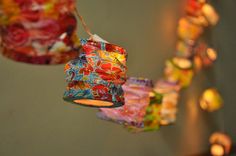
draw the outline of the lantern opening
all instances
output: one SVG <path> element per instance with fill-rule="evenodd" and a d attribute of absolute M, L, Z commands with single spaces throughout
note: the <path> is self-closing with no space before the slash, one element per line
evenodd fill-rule
<path fill-rule="evenodd" d="M 75 103 L 89 106 L 104 107 L 108 107 L 113 105 L 113 103 L 112 102 L 97 100 L 83 99 L 78 99 L 80 100 L 74 100 Z"/>
<path fill-rule="evenodd" d="M 211 150 L 211 154 L 214 156 L 223 156 L 224 154 L 224 147 L 223 146 L 218 144 L 214 144 L 213 146 L 212 144 Z"/>

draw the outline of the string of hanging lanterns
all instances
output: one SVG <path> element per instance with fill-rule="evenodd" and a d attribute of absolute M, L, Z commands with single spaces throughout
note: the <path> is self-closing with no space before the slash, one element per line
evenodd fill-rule
<path fill-rule="evenodd" d="M 102 119 L 112 121 L 121 124 L 131 132 L 137 132 L 158 130 L 162 126 L 173 124 L 176 120 L 177 106 L 181 89 L 188 87 L 191 84 L 194 74 L 205 68 L 211 67 L 217 58 L 217 52 L 200 39 L 206 27 L 213 26 L 217 24 L 219 17 L 214 8 L 205 0 L 187 0 L 187 4 L 185 10 L 185 14 L 179 21 L 177 30 L 178 40 L 176 44 L 176 49 L 174 57 L 166 61 L 163 77 L 154 84 L 151 80 L 144 78 L 131 77 L 127 78 L 127 69 L 126 65 L 127 59 L 127 53 L 125 49 L 120 46 L 109 43 L 98 36 L 92 34 L 79 12 L 76 8 L 74 0 L 49 0 L 45 1 L 39 0 L 2 0 L 0 3 L 0 27 L 2 55 L 10 59 L 20 62 L 35 64 L 62 64 L 67 63 L 65 66 L 66 80 L 68 84 L 64 96 L 64 100 L 72 103 L 99 108 L 98 117 Z M 205 90 L 200 100 L 200 107 L 204 110 L 211 112 L 215 111 L 221 108 L 223 104 L 222 97 L 216 89 L 212 88 Z M 228 136 L 222 133 L 214 133 L 210 139 L 212 155 L 224 155 L 229 153 L 232 142 Z M 77 23 L 76 17 L 81 21 L 83 26 L 90 37 L 89 39 L 79 39 L 76 33 Z"/>
<path fill-rule="evenodd" d="M 158 130 L 160 126 L 163 126 L 173 124 L 176 120 L 177 107 L 179 96 L 181 89 L 189 86 L 195 73 L 204 68 L 209 67 L 213 64 L 216 59 L 217 55 L 215 50 L 208 47 L 206 43 L 199 41 L 206 27 L 213 26 L 218 22 L 219 17 L 213 7 L 205 1 L 199 0 L 188 0 L 185 11 L 185 16 L 180 19 L 177 30 L 178 40 L 176 46 L 176 52 L 174 57 L 166 61 L 166 64 L 163 77 L 152 87 L 149 79 L 130 78 L 123 87 L 125 95 L 125 106 L 118 108 L 100 108 L 98 115 L 99 118 L 115 122 L 123 125 L 129 130 L 133 132 L 147 131 L 154 130 Z M 202 99 L 201 105 L 202 107 L 203 100 Z M 211 100 L 212 103 L 215 100 Z"/>

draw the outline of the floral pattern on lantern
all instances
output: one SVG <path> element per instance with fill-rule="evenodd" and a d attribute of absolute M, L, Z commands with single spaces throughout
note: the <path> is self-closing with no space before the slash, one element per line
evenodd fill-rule
<path fill-rule="evenodd" d="M 65 63 L 79 55 L 75 49 L 78 47 L 79 43 L 75 32 L 77 24 L 77 20 L 73 14 L 75 8 L 75 4 L 74 0 L 5 0 L 1 0 L 0 5 L 0 27 L 2 42 L 3 49 L 2 54 L 7 57 L 13 60 L 21 62 L 36 64 L 60 64 Z"/>
<path fill-rule="evenodd" d="M 131 125 L 132 126 L 126 126 L 131 132 L 135 132 L 135 133 L 144 131 L 145 132 L 150 131 L 154 131 L 159 130 L 161 123 L 161 105 L 163 96 L 160 94 L 154 91 L 153 90 L 150 94 L 149 99 L 150 97 L 150 102 L 148 106 L 146 107 L 145 112 L 146 112 L 144 117 L 143 120 L 143 127 L 139 127 Z"/>
<path fill-rule="evenodd" d="M 64 100 L 77 104 L 96 107 L 118 107 L 124 105 L 124 98 L 122 86 L 126 82 L 126 78 L 127 66 L 126 68 L 127 55 L 126 50 L 119 46 L 107 43 L 101 42 L 97 42 L 90 40 L 81 40 L 82 48 L 79 57 L 67 63 L 65 67 L 66 79 L 68 83 L 68 86 L 64 95 Z"/>

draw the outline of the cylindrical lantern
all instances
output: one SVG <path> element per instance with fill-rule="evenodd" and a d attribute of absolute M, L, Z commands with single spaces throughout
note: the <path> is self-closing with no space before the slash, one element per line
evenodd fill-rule
<path fill-rule="evenodd" d="M 202 95 L 200 101 L 200 105 L 202 109 L 206 111 L 211 112 L 218 110 L 223 106 L 223 101 L 221 96 L 217 90 L 213 88 L 212 88 L 205 90 Z"/>
<path fill-rule="evenodd" d="M 73 13 L 75 6 L 74 0 L 6 0 L 0 0 L 0 27 L 2 42 L 3 49 L 2 54 L 7 57 L 13 60 L 21 62 L 36 64 L 58 64 L 65 63 L 74 58 L 79 54 L 75 50 L 78 41 L 75 33 L 77 21 Z"/>
<path fill-rule="evenodd" d="M 161 105 L 160 117 L 161 119 L 160 124 L 164 126 L 165 125 L 173 124 L 176 120 L 177 108 L 177 106 L 179 95 L 180 86 L 176 83 L 169 82 L 165 80 L 158 80 L 154 88 L 155 91 L 163 95 L 163 97 Z"/>
<path fill-rule="evenodd" d="M 97 42 L 90 40 L 81 40 L 82 49 L 78 58 L 71 61 L 65 66 L 65 72 L 67 76 L 66 78 L 68 83 L 68 86 L 64 95 L 64 100 L 75 104 L 79 104 L 87 106 L 100 107 L 118 107 L 124 105 L 124 95 L 122 87 L 126 80 L 126 76 L 127 68 L 126 66 L 127 56 L 126 50 L 119 46 L 107 43 L 101 42 Z"/>
<path fill-rule="evenodd" d="M 194 50 L 195 55 L 194 56 L 194 61 L 196 70 L 199 70 L 205 67 L 209 67 L 212 66 L 215 61 L 216 61 L 217 57 L 217 53 L 214 49 L 210 48 L 205 44 L 204 43 L 200 43 Z"/>
<path fill-rule="evenodd" d="M 212 156 L 224 156 L 229 154 L 231 149 L 232 143 L 231 138 L 227 135 L 223 133 L 215 132 L 217 133 L 213 133 L 210 138 L 209 141 L 211 145 L 211 150 L 210 148 Z"/>
<path fill-rule="evenodd" d="M 98 117 L 107 120 L 115 122 L 120 124 L 134 126 L 139 128 L 143 127 L 143 119 L 146 113 L 146 108 L 149 104 L 150 101 L 149 94 L 152 90 L 153 85 L 151 80 L 141 78 L 130 77 L 127 81 L 122 87 L 124 91 L 125 103 L 125 105 L 121 107 L 117 108 L 101 108 L 98 114 Z"/>
<path fill-rule="evenodd" d="M 154 131 L 159 129 L 160 128 L 161 118 L 161 114 L 160 116 L 161 110 L 161 105 L 163 96 L 160 94 L 154 91 L 152 91 L 149 96 L 150 100 L 150 101 L 147 106 L 144 110 L 145 114 L 143 114 L 143 117 L 141 126 L 137 125 L 127 125 L 126 128 L 128 128 L 129 131 L 134 132 L 139 132 Z"/>
<path fill-rule="evenodd" d="M 169 81 L 170 82 L 174 83 L 178 83 L 181 87 L 186 87 L 191 83 L 193 75 L 193 66 L 192 62 L 188 59 L 177 57 L 176 57 L 172 59 L 167 61 L 166 63 L 165 72 L 165 79 Z"/>

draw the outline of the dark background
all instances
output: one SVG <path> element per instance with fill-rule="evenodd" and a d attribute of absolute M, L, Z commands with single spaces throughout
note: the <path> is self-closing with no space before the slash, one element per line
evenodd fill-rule
<path fill-rule="evenodd" d="M 227 132 L 236 142 L 236 98 L 235 94 L 236 84 L 235 66 L 236 62 L 236 0 L 211 0 L 221 17 L 219 24 L 215 27 L 207 31 L 206 38 L 209 44 L 217 49 L 219 53 L 219 58 L 214 67 L 195 76 L 193 83 L 190 88 L 182 91 L 177 121 L 175 125 L 167 127 L 162 127 L 160 131 L 147 133 L 131 134 L 118 125 L 97 119 L 95 115 L 98 109 L 73 106 L 62 101 L 62 96 L 66 85 L 64 80 L 63 65 L 49 67 L 23 64 L 14 62 L 0 56 L 0 156 L 90 156 L 94 155 L 99 156 L 186 156 L 204 152 L 209 148 L 208 139 L 211 133 L 217 131 Z M 176 39 L 176 27 L 178 19 L 182 16 L 184 0 L 80 0 L 78 5 L 80 10 L 92 31 L 110 42 L 121 45 L 126 48 L 129 53 L 128 67 L 130 76 L 146 77 L 155 80 L 161 77 L 165 60 L 173 56 Z M 210 114 L 203 111 L 199 108 L 198 99 L 202 91 L 208 87 L 217 87 L 224 97 L 225 105 L 220 111 Z M 80 26 L 79 32 L 81 37 L 87 37 Z"/>

